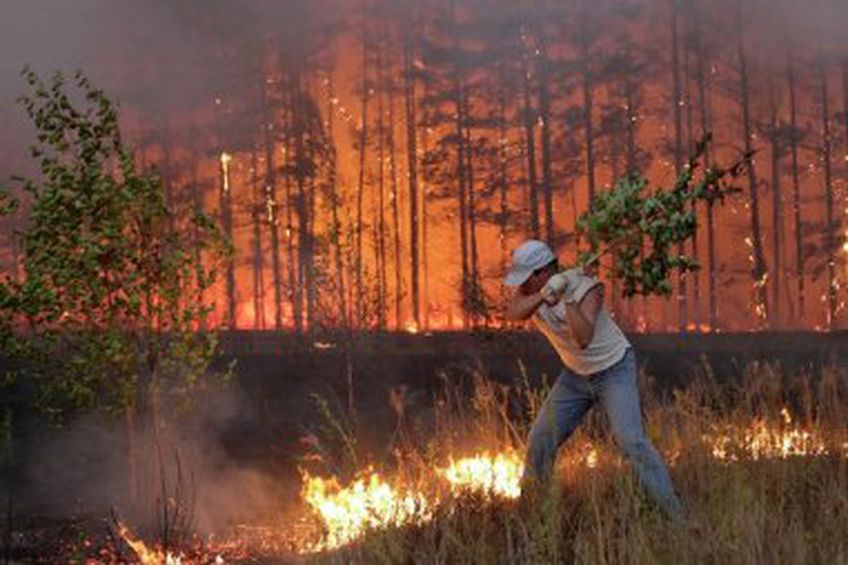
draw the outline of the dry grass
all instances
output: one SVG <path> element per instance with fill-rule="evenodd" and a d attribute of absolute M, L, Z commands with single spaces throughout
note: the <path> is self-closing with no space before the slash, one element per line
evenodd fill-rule
<path fill-rule="evenodd" d="M 706 366 L 685 389 L 661 396 L 647 374 L 641 377 L 646 429 L 659 450 L 672 462 L 672 477 L 691 513 L 691 520 L 684 526 L 670 524 L 644 495 L 629 465 L 621 461 L 610 442 L 602 412 L 593 410 L 582 429 L 562 448 L 557 484 L 534 500 L 494 501 L 475 495 L 463 496 L 439 508 L 431 520 L 421 524 L 372 531 L 353 546 L 315 558 L 332 562 L 391 563 L 500 563 L 848 563 L 848 373 L 832 366 L 813 374 L 789 374 L 773 364 L 752 364 L 733 382 L 719 383 Z M 395 472 L 408 478 L 421 477 L 447 456 L 480 447 L 525 449 L 523 443 L 531 417 L 544 396 L 523 382 L 504 388 L 477 374 L 472 386 L 463 388 L 445 377 L 444 392 L 435 399 L 434 409 L 416 411 L 394 396 L 399 419 L 392 449 L 398 456 Z M 716 459 L 704 437 L 728 426 L 742 431 L 758 418 L 779 426 L 781 409 L 788 408 L 796 425 L 824 437 L 829 455 L 753 459 L 742 456 L 733 462 Z M 600 446 L 600 458 L 594 470 L 573 462 L 574 456 L 588 441 Z"/>

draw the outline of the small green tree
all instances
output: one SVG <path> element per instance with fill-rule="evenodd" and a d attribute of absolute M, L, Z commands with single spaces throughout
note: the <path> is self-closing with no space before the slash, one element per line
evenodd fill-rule
<path fill-rule="evenodd" d="M 183 405 L 204 381 L 217 346 L 216 333 L 204 329 L 211 306 L 197 300 L 215 279 L 215 269 L 229 249 L 211 218 L 199 213 L 190 220 L 194 229 L 176 229 L 170 221 L 162 181 L 154 171 L 140 171 L 121 137 L 116 106 L 79 71 L 70 82 L 58 72 L 47 85 L 28 68 L 22 74 L 31 91 L 20 99 L 37 130 L 37 141 L 31 148 L 32 157 L 38 161 L 41 175 L 34 179 L 16 178 L 30 200 L 28 224 L 22 236 L 24 281 L 4 280 L 0 286 L 0 328 L 5 353 L 23 361 L 15 376 L 36 385 L 38 406 L 57 419 L 79 410 L 99 409 L 126 416 L 132 445 L 148 434 L 163 409 Z"/>
<path fill-rule="evenodd" d="M 671 252 L 679 243 L 691 239 L 697 230 L 697 219 L 693 205 L 700 200 L 710 206 L 741 190 L 729 182 L 741 175 L 750 162 L 750 154 L 728 167 L 710 167 L 698 176 L 701 160 L 711 139 L 709 135 L 702 140 L 672 188 L 647 191 L 648 180 L 638 173 L 619 179 L 611 191 L 597 195 L 592 211 L 583 214 L 578 220 L 577 229 L 582 239 L 588 242 L 590 248 L 580 253 L 578 263 L 589 266 L 607 253 L 613 256 L 610 276 L 621 281 L 623 296 L 630 297 L 637 295 L 669 295 L 672 289 L 669 279 L 673 271 L 687 272 L 700 268 L 696 258 Z"/>

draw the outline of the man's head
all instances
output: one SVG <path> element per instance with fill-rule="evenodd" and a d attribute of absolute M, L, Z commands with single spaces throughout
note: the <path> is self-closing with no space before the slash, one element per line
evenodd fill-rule
<path fill-rule="evenodd" d="M 540 291 L 549 278 L 558 271 L 558 264 L 557 259 L 553 252 L 545 243 L 537 240 L 528 240 L 514 251 L 512 257 L 512 265 L 504 280 L 505 285 L 518 287 L 523 294 L 529 294 Z"/>

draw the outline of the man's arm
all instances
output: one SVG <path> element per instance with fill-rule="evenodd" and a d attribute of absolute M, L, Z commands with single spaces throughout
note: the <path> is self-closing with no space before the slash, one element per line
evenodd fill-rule
<path fill-rule="evenodd" d="M 542 296 L 542 291 L 526 295 L 523 294 L 518 290 L 513 297 L 505 313 L 506 319 L 512 321 L 522 321 L 529 318 L 541 304 L 544 300 Z"/>
<path fill-rule="evenodd" d="M 597 317 L 603 305 L 604 297 L 604 285 L 600 283 L 587 292 L 579 303 L 566 303 L 566 317 L 573 332 L 578 345 L 582 349 L 586 349 L 593 339 Z"/>

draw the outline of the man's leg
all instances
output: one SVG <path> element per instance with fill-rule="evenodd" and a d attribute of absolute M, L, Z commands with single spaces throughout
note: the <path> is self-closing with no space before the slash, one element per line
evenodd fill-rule
<path fill-rule="evenodd" d="M 550 478 L 558 448 L 570 437 L 593 402 L 592 394 L 585 380 L 564 368 L 548 395 L 536 418 L 529 435 L 523 482 L 530 480 L 545 481 Z"/>
<path fill-rule="evenodd" d="M 616 442 L 635 468 L 643 485 L 668 516 L 675 520 L 684 519 L 685 510 L 676 494 L 665 464 L 646 436 L 642 424 L 637 375 L 635 352 L 630 348 L 623 359 L 617 364 L 593 378 L 589 383 L 597 392 L 609 419 Z"/>

